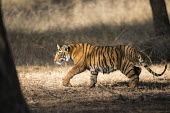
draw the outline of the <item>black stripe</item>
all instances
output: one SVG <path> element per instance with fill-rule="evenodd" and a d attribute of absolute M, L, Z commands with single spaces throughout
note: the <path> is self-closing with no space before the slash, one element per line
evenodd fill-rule
<path fill-rule="evenodd" d="M 125 46 L 125 55 L 127 55 L 128 50 L 128 46 Z"/>
<path fill-rule="evenodd" d="M 100 65 L 101 67 L 104 71 L 104 59 L 103 55 L 104 57 L 103 47 L 100 48 L 102 57 L 101 56 L 100 62 L 101 60 Z"/>
<path fill-rule="evenodd" d="M 132 61 L 133 59 L 133 50 L 130 46 L 130 52 L 129 57 Z"/>
<path fill-rule="evenodd" d="M 111 66 L 112 66 L 111 57 L 110 58 L 111 50 L 110 49 L 112 48 L 108 47 L 107 52 L 108 58 L 109 60 L 108 61 L 110 65 Z"/>
<path fill-rule="evenodd" d="M 140 78 L 135 78 L 129 82 L 131 83 L 135 80 L 137 79 L 138 80 Z"/>
<path fill-rule="evenodd" d="M 105 49 L 107 48 L 104 47 L 103 57 L 105 66 L 103 67 L 106 68 L 107 66 L 105 54 Z"/>
<path fill-rule="evenodd" d="M 102 64 L 102 68 L 104 71 L 105 66 L 104 55 L 104 47 L 101 47 L 102 57 L 102 62 L 101 60 Z"/>
<path fill-rule="evenodd" d="M 112 68 L 113 67 L 114 69 L 115 65 L 114 67 L 115 64 L 113 63 L 111 55 L 112 54 L 111 50 L 112 52 L 112 48 L 109 49 L 110 54 L 107 56 L 109 56 L 109 60 Z"/>
<path fill-rule="evenodd" d="M 101 51 L 101 49 L 100 47 L 98 54 L 99 55 L 98 60 L 98 65 L 100 68 L 101 64 L 101 55 L 100 57 L 101 53 L 100 49 Z"/>
<path fill-rule="evenodd" d="M 133 68 L 129 70 L 128 71 L 128 72 L 124 74 L 127 76 L 128 76 L 130 72 L 134 70 Z"/>
<path fill-rule="evenodd" d="M 95 66 L 99 67 L 98 66 L 98 52 L 99 46 L 95 51 L 94 58 L 95 56 Z"/>
<path fill-rule="evenodd" d="M 89 45 L 85 44 L 87 45 L 84 44 L 85 47 L 86 45 L 86 48 L 84 53 L 83 51 L 84 55 L 85 58 L 83 59 L 85 59 L 83 63 L 84 64 L 86 60 L 87 54 L 86 56 L 87 52 L 87 46 Z"/>
<path fill-rule="evenodd" d="M 115 53 L 114 52 L 115 48 L 113 46 L 111 49 L 111 56 L 112 64 L 116 65 L 117 67 L 117 65 L 115 61 L 114 55 Z"/>
<path fill-rule="evenodd" d="M 128 75 L 128 78 L 131 78 L 136 75 L 137 76 L 135 73 L 133 75 L 132 73 L 129 77 Z"/>
<path fill-rule="evenodd" d="M 118 58 L 119 56 L 118 55 L 117 48 L 115 48 L 116 59 L 114 60 L 117 60 L 117 66 L 119 66 L 118 64 L 120 59 Z M 120 67 L 118 67 L 118 68 L 119 68 Z"/>
<path fill-rule="evenodd" d="M 95 67 L 95 51 L 94 49 L 93 55 L 93 60 L 92 58 L 93 62 L 93 66 Z M 93 48 L 95 49 L 97 48 Z"/>
<path fill-rule="evenodd" d="M 116 51 L 117 55 L 117 63 L 119 64 L 116 64 L 120 67 L 118 68 L 121 68 L 122 57 L 120 48 L 115 49 L 118 51 Z"/>
<path fill-rule="evenodd" d="M 131 47 L 129 47 L 128 52 L 126 56 L 128 59 L 131 59 Z"/>
<path fill-rule="evenodd" d="M 99 48 L 97 48 L 96 53 L 96 55 L 95 55 L 97 59 L 96 66 L 99 67 L 98 62 L 99 64 L 99 56 L 100 58 L 99 51 L 98 53 Z"/>
<path fill-rule="evenodd" d="M 96 61 L 99 59 L 95 59 L 98 57 L 96 57 L 97 55 L 97 51 L 98 47 L 97 47 L 94 52 L 94 65 L 96 68 Z"/>
<path fill-rule="evenodd" d="M 90 65 L 92 68 L 92 62 L 93 52 L 95 47 L 93 46 L 90 56 Z"/>
<path fill-rule="evenodd" d="M 78 60 L 76 64 L 83 58 L 84 54 L 82 54 L 82 55 L 79 60 Z M 81 53 L 84 53 L 84 46 L 82 46 L 83 48 L 83 52 Z"/>
<path fill-rule="evenodd" d="M 105 50 L 105 55 L 104 53 L 106 60 L 106 68 L 108 72 L 110 62 L 109 55 L 109 47 L 106 47 Z"/>
<path fill-rule="evenodd" d="M 124 62 L 126 61 L 124 60 L 123 59 L 122 64 L 121 70 L 123 74 L 125 74 L 123 73 L 127 70 L 125 69 L 129 66 L 127 66 L 128 62 Z"/>

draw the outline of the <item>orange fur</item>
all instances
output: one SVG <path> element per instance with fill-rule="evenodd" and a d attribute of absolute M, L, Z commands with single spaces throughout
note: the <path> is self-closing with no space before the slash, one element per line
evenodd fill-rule
<path fill-rule="evenodd" d="M 149 68 L 147 64 L 145 64 L 138 50 L 132 47 L 123 45 L 113 46 L 93 46 L 89 44 L 85 43 L 86 44 L 81 43 L 79 44 L 63 45 L 61 48 L 58 44 L 58 50 L 55 57 L 54 62 L 60 64 L 71 59 L 74 61 L 74 66 L 67 74 L 63 80 L 63 85 L 66 86 L 71 86 L 70 81 L 71 78 L 75 75 L 82 72 L 87 69 L 91 72 L 90 85 L 90 87 L 94 87 L 97 82 L 97 78 L 98 72 L 107 73 L 114 72 L 112 71 L 119 70 L 124 74 L 130 79 L 130 87 L 132 88 L 136 87 L 136 86 L 139 81 L 139 77 L 141 70 L 141 68 L 136 66 L 137 63 L 139 63 L 143 66 L 151 73 L 156 76 L 161 76 L 165 71 L 167 67 L 167 64 L 165 67 L 164 71 L 160 74 L 158 74 L 154 72 Z"/>

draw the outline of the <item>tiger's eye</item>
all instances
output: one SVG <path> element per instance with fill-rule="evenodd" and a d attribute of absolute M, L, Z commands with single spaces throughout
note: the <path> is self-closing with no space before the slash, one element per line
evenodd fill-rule
<path fill-rule="evenodd" d="M 61 56 L 62 52 L 60 51 L 59 50 L 58 55 Z"/>

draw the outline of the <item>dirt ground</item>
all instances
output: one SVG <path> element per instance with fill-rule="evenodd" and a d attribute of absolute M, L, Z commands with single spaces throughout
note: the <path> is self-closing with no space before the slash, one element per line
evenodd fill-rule
<path fill-rule="evenodd" d="M 17 68 L 22 89 L 23 89 L 23 93 L 26 99 L 32 113 L 93 113 L 99 112 L 104 113 L 114 113 L 112 112 L 121 113 L 170 113 L 170 67 L 163 76 L 159 77 L 154 77 L 150 74 L 144 69 L 143 69 L 140 77 L 140 81 L 139 85 L 137 89 L 133 90 L 128 89 L 128 79 L 123 75 L 119 72 L 116 72 L 109 74 L 104 75 L 99 73 L 97 87 L 90 89 L 87 87 L 89 83 L 89 72 L 87 71 L 80 74 L 74 77 L 71 81 L 72 87 L 66 87 L 62 86 L 62 79 L 71 67 L 69 66 L 64 67 L 46 66 L 18 66 Z M 163 71 L 163 66 L 152 66 L 151 68 L 159 72 Z"/>

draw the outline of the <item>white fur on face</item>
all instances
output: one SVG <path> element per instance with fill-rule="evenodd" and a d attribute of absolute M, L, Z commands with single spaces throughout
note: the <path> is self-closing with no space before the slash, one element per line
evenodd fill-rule
<path fill-rule="evenodd" d="M 66 54 L 68 51 L 68 46 L 65 46 L 65 45 L 61 47 L 57 44 L 58 51 L 57 54 L 59 56 L 56 56 L 60 59 L 57 61 L 55 61 L 53 62 L 59 65 L 60 65 L 64 62 L 68 62 L 70 59 L 70 55 L 68 55 Z M 63 51 L 63 49 L 64 49 L 64 50 Z M 66 53 L 65 53 L 65 52 L 66 52 Z"/>

